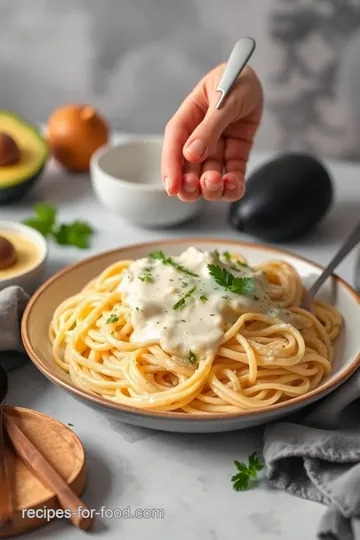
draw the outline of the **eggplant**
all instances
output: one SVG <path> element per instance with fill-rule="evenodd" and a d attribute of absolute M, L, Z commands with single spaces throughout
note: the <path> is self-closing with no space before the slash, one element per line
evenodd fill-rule
<path fill-rule="evenodd" d="M 292 153 L 281 155 L 259 167 L 247 180 L 247 188 L 245 196 L 240 200 L 231 204 L 229 211 L 229 219 L 230 225 L 239 231 L 245 232 L 262 240 L 272 242 L 284 242 L 296 240 L 308 234 L 325 216 L 333 203 L 333 183 L 329 173 L 322 163 L 310 154 Z"/>

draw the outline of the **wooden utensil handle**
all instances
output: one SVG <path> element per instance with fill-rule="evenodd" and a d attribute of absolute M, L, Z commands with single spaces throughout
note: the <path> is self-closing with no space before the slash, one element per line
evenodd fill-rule
<path fill-rule="evenodd" d="M 22 431 L 13 418 L 5 413 L 4 420 L 7 432 L 19 457 L 31 470 L 38 479 L 46 486 L 54 491 L 62 509 L 70 511 L 71 515 L 70 519 L 75 526 L 82 529 L 87 529 L 91 527 L 94 521 L 94 516 L 92 516 L 90 511 L 61 476 L 33 444 Z"/>
<path fill-rule="evenodd" d="M 13 514 L 13 510 L 12 497 L 10 486 L 8 466 L 7 462 L 3 429 L 3 416 L 2 409 L 0 409 L 0 528 L 8 524 L 8 523 L 12 518 Z"/>
<path fill-rule="evenodd" d="M 6 449 L 2 448 L 0 458 L 0 528 L 7 525 L 11 521 L 13 514 L 13 509 L 8 470 L 5 450 Z"/>

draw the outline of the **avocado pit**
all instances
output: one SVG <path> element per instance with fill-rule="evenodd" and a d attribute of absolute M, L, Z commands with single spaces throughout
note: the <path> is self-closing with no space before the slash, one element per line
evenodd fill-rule
<path fill-rule="evenodd" d="M 0 166 L 4 166 L 15 165 L 20 159 L 20 151 L 19 147 L 16 142 L 11 136 L 4 132 L 0 132 Z"/>
<path fill-rule="evenodd" d="M 13 244 L 8 240 L 0 235 L 0 270 L 8 268 L 12 266 L 15 262 L 17 257 L 15 248 Z"/>

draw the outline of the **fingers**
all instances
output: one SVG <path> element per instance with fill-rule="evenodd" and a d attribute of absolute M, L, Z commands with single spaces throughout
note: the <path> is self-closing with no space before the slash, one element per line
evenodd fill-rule
<path fill-rule="evenodd" d="M 245 175 L 247 162 L 253 143 L 253 141 L 258 125 L 256 121 L 243 123 L 241 129 L 241 133 L 239 136 L 239 131 L 235 126 L 229 128 L 227 132 L 228 136 L 225 143 L 224 158 L 225 169 L 226 173 L 224 177 L 224 191 L 223 198 L 228 201 L 232 201 L 239 200 L 245 193 Z"/>
<path fill-rule="evenodd" d="M 220 138 L 228 126 L 240 120 L 249 120 L 258 126 L 262 115 L 263 103 L 262 87 L 256 75 L 250 67 L 246 67 L 220 108 L 216 108 L 220 95 L 216 89 L 222 73 L 224 66 L 219 66 L 205 77 L 197 90 L 197 100 L 206 102 L 206 113 L 203 119 L 192 132 L 185 144 L 183 150 L 183 156 L 190 162 L 202 162 L 215 152 L 216 146 Z"/>
<path fill-rule="evenodd" d="M 204 118 L 200 124 L 194 129 L 183 148 L 183 156 L 189 161 L 199 163 L 212 156 L 216 153 L 218 143 L 225 129 L 234 119 L 234 113 L 231 102 L 226 104 L 220 110 L 216 109 L 216 99 L 212 98 Z"/>
<path fill-rule="evenodd" d="M 223 193 L 223 198 L 225 201 L 232 202 L 236 201 L 242 198 L 245 193 L 245 182 L 242 171 L 236 171 L 238 172 L 228 173 L 223 177 L 224 186 Z"/>
<path fill-rule="evenodd" d="M 200 186 L 200 180 L 199 180 L 201 165 L 199 164 L 193 164 L 189 162 L 185 161 L 183 168 L 183 174 L 182 187 L 178 195 L 179 199 L 185 202 L 192 202 L 198 199 L 201 193 Z"/>
<path fill-rule="evenodd" d="M 224 186 L 222 175 L 224 157 L 225 141 L 221 138 L 218 142 L 214 154 L 207 159 L 206 159 L 203 165 L 203 172 L 200 181 L 201 191 L 204 199 L 211 201 L 215 201 L 222 198 Z"/>
<path fill-rule="evenodd" d="M 253 140 L 262 116 L 263 102 L 262 89 L 259 81 L 251 68 L 246 67 L 220 109 L 215 109 L 220 95 L 216 89 L 224 68 L 222 64 L 204 77 L 182 104 L 166 127 L 161 164 L 162 177 L 169 195 L 178 195 L 180 199 L 189 202 L 197 199 L 202 194 L 206 200 L 217 200 L 222 197 L 229 201 L 238 200 L 245 192 L 244 178 L 247 160 L 253 144 Z M 222 179 L 223 168 L 226 173 Z M 228 141 L 224 149 L 224 140 Z M 199 184 L 200 168 L 202 172 Z"/>
<path fill-rule="evenodd" d="M 173 196 L 178 194 L 182 190 L 183 176 L 183 170 L 184 158 L 182 152 L 183 147 L 187 139 L 192 131 L 201 121 L 204 115 L 199 108 L 191 95 L 189 95 L 172 118 L 167 125 L 165 130 L 161 161 L 161 174 L 166 189 L 169 195 Z"/>

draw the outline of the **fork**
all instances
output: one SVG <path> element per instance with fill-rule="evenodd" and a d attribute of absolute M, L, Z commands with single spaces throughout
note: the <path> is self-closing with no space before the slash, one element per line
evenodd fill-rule
<path fill-rule="evenodd" d="M 301 307 L 311 312 L 311 303 L 314 297 L 320 288 L 327 278 L 331 275 L 333 271 L 360 241 L 360 221 L 330 262 L 310 288 L 305 294 L 302 302 Z"/>

